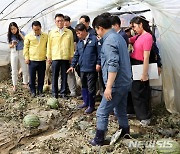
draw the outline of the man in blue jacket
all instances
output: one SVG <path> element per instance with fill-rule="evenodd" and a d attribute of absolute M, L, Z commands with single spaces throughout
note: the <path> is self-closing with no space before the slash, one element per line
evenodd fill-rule
<path fill-rule="evenodd" d="M 111 20 L 112 28 L 124 38 L 126 42 L 128 48 L 129 40 L 129 39 L 126 33 L 122 28 L 121 30 L 121 21 L 119 17 L 117 16 L 111 16 L 110 18 Z"/>
<path fill-rule="evenodd" d="M 88 107 L 85 111 L 86 114 L 92 113 L 95 109 L 95 102 L 96 88 L 97 72 L 100 71 L 100 54 L 99 52 L 100 46 L 98 43 L 98 41 L 95 35 L 89 33 L 85 25 L 81 23 L 82 24 L 78 24 L 75 28 L 76 33 L 79 39 L 79 42 L 77 43 L 76 50 L 74 56 L 72 60 L 71 66 L 68 70 L 67 72 L 73 71 L 77 64 L 78 63 L 80 67 L 80 74 L 82 85 L 82 94 L 84 103 L 83 104 L 79 106 L 79 108 L 83 108 Z"/>
<path fill-rule="evenodd" d="M 94 139 L 89 142 L 94 146 L 97 145 L 104 145 L 105 132 L 107 131 L 108 121 L 109 114 L 114 110 L 115 115 L 118 120 L 120 130 L 121 128 L 121 133 L 120 137 L 124 137 L 129 138 L 129 128 L 127 115 L 126 111 L 127 101 L 127 97 L 131 84 L 131 75 L 132 77 L 130 61 L 126 43 L 122 36 L 118 34 L 113 30 L 111 28 L 111 23 L 110 18 L 102 15 L 100 15 L 95 18 L 93 22 L 93 26 L 100 37 L 102 37 L 103 42 L 101 50 L 101 64 L 104 82 L 106 87 L 104 93 L 103 97 L 96 113 L 97 118 L 96 131 L 96 135 Z"/>
<path fill-rule="evenodd" d="M 79 20 L 79 23 L 83 23 L 86 27 L 88 32 L 91 34 L 96 35 L 96 33 L 94 29 L 90 27 L 90 20 L 89 16 L 86 15 L 82 15 Z"/>

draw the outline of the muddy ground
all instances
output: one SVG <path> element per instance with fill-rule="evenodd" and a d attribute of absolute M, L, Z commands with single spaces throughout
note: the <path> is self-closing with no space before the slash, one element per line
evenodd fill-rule
<path fill-rule="evenodd" d="M 176 114 L 171 114 L 167 112 L 164 106 L 164 103 L 155 103 L 152 108 L 153 116 L 151 125 L 147 127 L 140 126 L 138 121 L 134 118 L 129 119 L 132 139 L 129 140 L 125 139 L 119 139 L 114 145 L 107 145 L 100 147 L 93 147 L 87 142 L 94 137 L 96 120 L 95 111 L 93 114 L 89 115 L 84 114 L 84 110 L 78 110 L 77 105 L 82 103 L 82 101 L 75 98 L 70 98 L 66 100 L 59 98 L 60 106 L 58 110 L 50 109 L 47 105 L 47 99 L 51 97 L 50 93 L 48 90 L 45 97 L 41 97 L 31 98 L 28 89 L 23 89 L 22 85 L 19 85 L 17 93 L 12 92 L 11 80 L 0 82 L 0 153 L 3 154 L 58 154 L 79 154 L 84 153 L 91 154 L 95 153 L 102 154 L 126 154 L 130 153 L 134 154 L 145 153 L 150 154 L 157 153 L 157 141 L 163 138 L 178 145 L 180 141 L 180 115 Z M 28 114 L 36 114 L 40 119 L 40 127 L 31 129 L 24 127 L 22 121 L 23 117 Z M 112 135 L 118 130 L 118 126 L 116 118 L 111 114 L 108 128 L 109 130 L 105 139 L 110 140 Z M 179 153 L 178 148 L 175 151 L 172 147 L 164 150 L 167 153 Z M 130 147 L 130 142 L 137 143 L 135 147 Z M 155 142 L 155 145 L 149 146 L 150 141 Z M 96 109 L 97 107 L 100 102 L 96 102 Z"/>

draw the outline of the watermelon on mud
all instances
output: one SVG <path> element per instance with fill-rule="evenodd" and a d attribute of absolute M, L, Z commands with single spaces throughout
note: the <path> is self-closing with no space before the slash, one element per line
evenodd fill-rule
<path fill-rule="evenodd" d="M 49 98 L 47 102 L 47 105 L 51 107 L 50 108 L 54 109 L 58 109 L 59 108 L 59 104 L 58 99 L 54 98 Z"/>
<path fill-rule="evenodd" d="M 26 115 L 23 120 L 23 125 L 28 128 L 35 128 L 39 126 L 40 125 L 40 121 L 38 117 L 35 115 Z"/>

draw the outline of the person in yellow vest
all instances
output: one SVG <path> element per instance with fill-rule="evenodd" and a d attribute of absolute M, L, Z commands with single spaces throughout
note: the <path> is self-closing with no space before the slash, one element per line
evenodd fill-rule
<path fill-rule="evenodd" d="M 34 97 L 38 94 L 39 96 L 43 96 L 43 89 L 45 73 L 46 65 L 46 57 L 47 47 L 48 35 L 45 33 L 41 31 L 41 24 L 39 21 L 35 21 L 32 23 L 32 27 L 33 31 L 29 33 L 29 34 L 25 36 L 24 45 L 24 49 L 23 54 L 24 52 L 25 61 L 29 66 L 29 73 L 30 77 L 29 84 L 32 98 L 33 97 Z M 37 71 L 38 79 L 38 84 L 37 93 L 36 92 L 36 73 Z"/>
<path fill-rule="evenodd" d="M 67 73 L 66 73 L 70 65 L 70 63 L 74 54 L 74 42 L 73 35 L 72 31 L 64 27 L 64 15 L 62 14 L 56 14 L 55 17 L 55 21 L 57 28 L 53 30 L 49 33 L 47 49 L 47 59 L 50 64 L 52 61 L 52 93 L 53 97 L 58 98 L 58 81 L 59 73 L 61 70 L 61 84 L 60 95 L 62 98 L 66 98 L 67 94 Z"/>

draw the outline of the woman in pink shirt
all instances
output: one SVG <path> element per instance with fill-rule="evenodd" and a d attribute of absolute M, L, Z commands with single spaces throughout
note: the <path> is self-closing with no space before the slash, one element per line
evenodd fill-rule
<path fill-rule="evenodd" d="M 149 22 L 147 21 L 142 17 L 134 17 L 131 21 L 132 26 L 133 30 L 139 35 L 134 36 L 129 39 L 130 43 L 133 44 L 133 49 L 134 49 L 130 56 L 131 58 L 131 64 L 134 65 L 143 64 L 143 71 L 140 80 L 134 80 L 132 84 L 132 92 L 131 90 L 132 96 L 133 104 L 137 119 L 141 120 L 140 121 L 140 124 L 145 126 L 150 124 L 151 113 L 150 96 L 150 89 L 148 75 L 149 60 L 151 48 L 153 42 L 152 33 L 149 26 Z"/>

